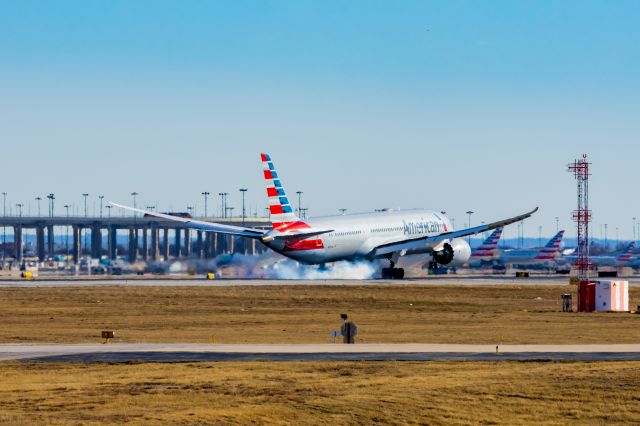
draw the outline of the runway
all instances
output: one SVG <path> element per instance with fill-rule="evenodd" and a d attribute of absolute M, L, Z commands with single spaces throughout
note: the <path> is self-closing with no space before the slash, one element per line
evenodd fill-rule
<path fill-rule="evenodd" d="M 535 276 L 527 278 L 518 278 L 511 276 L 461 276 L 449 275 L 447 276 L 434 276 L 396 280 L 370 279 L 366 280 L 354 279 L 315 279 L 311 280 L 291 279 L 225 279 L 207 280 L 201 277 L 178 277 L 174 278 L 160 277 L 104 278 L 79 277 L 49 278 L 37 278 L 33 280 L 15 279 L 6 278 L 0 279 L 0 288 L 6 288 L 19 287 L 23 288 L 36 287 L 89 287 L 112 286 L 173 286 L 180 287 L 187 286 L 210 287 L 249 286 L 292 286 L 296 285 L 315 286 L 321 285 L 342 286 L 385 285 L 501 285 L 537 285 L 566 286 L 570 284 L 567 276 Z M 620 278 L 628 281 L 631 287 L 640 286 L 640 279 L 636 277 Z"/>
<path fill-rule="evenodd" d="M 0 349 L 0 361 L 16 360 L 57 362 L 66 361 L 95 362 L 173 362 L 264 360 L 287 361 L 326 360 L 342 361 L 365 360 L 398 360 L 417 361 L 440 360 L 495 361 L 504 360 L 561 360 L 565 361 L 640 360 L 640 344 L 584 345 L 500 345 L 496 354 L 496 345 L 444 344 L 357 344 L 353 345 L 335 344 L 196 344 L 1 344 Z"/>

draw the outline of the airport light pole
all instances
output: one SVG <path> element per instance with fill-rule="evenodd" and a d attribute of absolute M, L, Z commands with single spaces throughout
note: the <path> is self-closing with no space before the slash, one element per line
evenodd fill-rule
<path fill-rule="evenodd" d="M 187 227 L 185 230 L 186 237 L 185 242 L 185 250 L 190 253 L 190 248 L 192 240 L 191 239 L 191 228 Z M 193 217 L 194 206 L 187 205 L 187 209 L 189 213 L 190 216 Z"/>
<path fill-rule="evenodd" d="M 16 247 L 16 254 L 22 261 L 24 264 L 24 260 L 22 255 L 23 251 L 23 242 L 21 237 L 19 247 Z M 22 207 L 25 205 L 21 203 L 17 203 L 16 206 L 18 209 L 19 213 L 19 217 L 21 220 L 22 216 Z M 22 223 L 20 219 L 19 223 L 20 227 L 20 232 L 22 232 Z"/>
<path fill-rule="evenodd" d="M 54 203 L 55 197 L 53 193 L 51 193 L 47 195 L 47 197 L 50 201 L 50 217 L 53 217 L 54 215 Z"/>
<path fill-rule="evenodd" d="M 151 205 L 147 206 L 146 205 L 146 209 L 153 212 L 155 208 L 155 206 Z"/>
<path fill-rule="evenodd" d="M 137 208 L 137 203 L 136 205 L 137 199 L 137 195 L 140 195 L 135 191 L 130 194 L 133 198 L 133 204 L 134 209 Z M 134 217 L 137 217 L 137 214 L 134 210 Z"/>
<path fill-rule="evenodd" d="M 608 224 L 605 223 L 604 226 L 604 232 L 605 246 L 605 250 L 609 251 L 608 250 L 608 240 L 607 236 Z"/>
<path fill-rule="evenodd" d="M 111 232 L 115 232 L 115 229 L 111 229 L 111 209 L 114 207 L 111 205 L 107 205 L 106 207 L 108 210 L 108 222 L 109 226 L 108 241 L 108 255 L 110 259 L 113 251 L 112 248 L 112 241 Z"/>
<path fill-rule="evenodd" d="M 100 200 L 100 212 L 99 217 L 102 218 L 103 216 L 103 203 L 104 195 L 99 195 L 98 197 Z"/>
<path fill-rule="evenodd" d="M 87 198 L 89 194 L 87 193 L 83 193 L 84 201 L 84 216 L 87 217 L 88 217 L 87 204 Z"/>
<path fill-rule="evenodd" d="M 520 221 L 517 225 L 517 247 L 520 248 L 521 248 L 521 223 Z"/>
<path fill-rule="evenodd" d="M 224 193 L 221 192 L 217 194 L 220 196 L 221 200 L 221 209 L 220 211 L 221 217 L 224 217 Z"/>
<path fill-rule="evenodd" d="M 307 218 L 307 214 L 308 208 L 304 207 L 306 208 L 302 208 L 300 209 L 301 211 L 301 218 L 305 219 Z"/>
<path fill-rule="evenodd" d="M 604 225 L 600 224 L 599 229 L 599 234 L 601 241 L 603 238 L 603 226 Z"/>
<path fill-rule="evenodd" d="M 301 218 L 302 215 L 301 210 L 301 196 L 303 193 L 303 191 L 296 191 L 296 193 L 298 196 L 298 214 Z"/>
<path fill-rule="evenodd" d="M 339 210 L 341 214 L 341 215 L 345 215 L 345 214 L 347 210 L 348 209 L 342 208 L 339 209 Z"/>
<path fill-rule="evenodd" d="M 88 217 L 87 202 L 88 193 L 83 193 L 84 201 L 84 214 L 85 218 Z M 85 250 L 87 249 L 87 233 L 85 229 L 84 231 L 84 237 L 83 248 L 83 249 L 80 250 L 82 254 L 84 249 Z M 83 232 L 82 228 L 80 228 L 80 232 Z"/>
<path fill-rule="evenodd" d="M 66 214 L 67 222 L 65 240 L 65 249 L 66 253 L 65 264 L 65 266 L 67 261 L 68 263 L 69 251 L 69 224 L 68 226 L 69 218 L 69 208 L 72 207 L 68 204 L 65 204 L 64 207 L 66 210 Z"/>
<path fill-rule="evenodd" d="M 559 217 L 556 216 L 555 218 L 556 224 L 556 233 L 559 232 Z"/>
<path fill-rule="evenodd" d="M 539 234 L 539 240 L 538 247 L 542 247 L 541 232 L 542 234 L 542 227 L 540 224 L 538 228 Z"/>
<path fill-rule="evenodd" d="M 41 213 L 40 203 L 42 199 L 42 198 L 38 196 L 39 197 L 35 197 L 36 202 L 37 200 L 38 213 L 38 217 L 40 217 Z"/>
<path fill-rule="evenodd" d="M 247 188 L 240 188 L 239 190 L 242 194 L 242 225 L 244 228 L 245 224 L 245 219 L 246 215 L 245 206 L 245 195 L 247 191 Z"/>
<path fill-rule="evenodd" d="M 204 215 L 205 219 L 208 215 L 207 204 L 208 195 L 209 197 L 210 193 L 211 192 L 206 191 L 201 192 L 201 194 L 204 198 Z"/>
<path fill-rule="evenodd" d="M 2 269 L 4 268 L 4 264 L 6 245 L 6 228 L 4 224 L 3 225 L 3 244 L 2 259 L 3 263 L 2 264 Z M 6 218 L 6 198 L 7 192 L 2 192 L 3 198 L 3 218 Z"/>
<path fill-rule="evenodd" d="M 633 236 L 634 244 L 636 241 L 636 217 L 632 217 L 633 223 Z"/>
<path fill-rule="evenodd" d="M 468 216 L 468 227 L 471 228 L 471 216 L 474 212 L 470 210 L 469 209 L 466 213 Z M 468 242 L 470 245 L 470 239 L 471 235 L 469 235 L 468 238 Z"/>

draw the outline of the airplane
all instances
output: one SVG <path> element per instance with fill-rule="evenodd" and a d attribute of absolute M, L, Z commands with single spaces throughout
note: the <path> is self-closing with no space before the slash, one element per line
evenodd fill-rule
<path fill-rule="evenodd" d="M 522 249 L 506 250 L 498 257 L 497 262 L 504 265 L 508 264 L 515 265 L 540 265 L 551 264 L 557 259 L 561 257 L 561 241 L 565 231 L 562 230 L 552 237 L 544 247 L 531 249 Z"/>
<path fill-rule="evenodd" d="M 631 241 L 618 255 L 608 255 L 590 256 L 589 258 L 595 267 L 615 267 L 632 266 L 633 252 L 635 248 L 635 241 Z M 576 263 L 577 256 L 573 255 L 564 256 L 563 260 L 564 262 L 572 265 Z"/>
<path fill-rule="evenodd" d="M 490 264 L 493 260 L 497 258 L 497 249 L 499 241 L 503 231 L 503 226 L 495 229 L 481 245 L 472 250 L 471 256 L 467 266 L 474 267 L 478 267 L 484 264 Z"/>
<path fill-rule="evenodd" d="M 113 203 L 117 207 L 173 221 L 182 222 L 185 226 L 199 230 L 234 235 L 259 240 L 269 248 L 285 256 L 305 264 L 315 264 L 323 266 L 327 263 L 344 260 L 349 261 L 387 259 L 390 267 L 381 269 L 383 278 L 404 279 L 404 269 L 395 267 L 400 257 L 412 254 L 426 254 L 431 256 L 430 266 L 435 269 L 439 265 L 461 265 L 467 262 L 471 256 L 471 249 L 463 237 L 502 227 L 528 218 L 537 211 L 537 207 L 531 211 L 517 216 L 487 224 L 455 231 L 449 219 L 442 213 L 424 209 L 381 211 L 302 219 L 294 213 L 271 157 L 267 154 L 261 154 L 262 163 L 272 225 L 270 230 L 227 225 L 143 210 Z"/>

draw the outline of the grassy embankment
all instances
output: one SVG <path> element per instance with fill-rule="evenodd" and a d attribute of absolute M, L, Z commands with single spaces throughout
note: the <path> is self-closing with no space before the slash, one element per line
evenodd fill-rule
<path fill-rule="evenodd" d="M 101 329 L 116 330 L 117 342 L 209 342 L 213 334 L 219 343 L 329 343 L 329 333 L 340 325 L 339 313 L 346 312 L 357 323 L 359 330 L 358 341 L 367 343 L 394 342 L 494 344 L 502 338 L 505 344 L 528 343 L 640 343 L 640 315 L 617 313 L 581 314 L 560 312 L 560 293 L 575 290 L 569 286 L 459 285 L 379 285 L 365 284 L 357 286 L 269 286 L 217 287 L 213 283 L 211 287 L 115 287 L 37 288 L 0 288 L 0 343 L 55 342 L 99 342 Z M 640 298 L 640 288 L 630 288 L 630 306 L 636 306 Z"/>

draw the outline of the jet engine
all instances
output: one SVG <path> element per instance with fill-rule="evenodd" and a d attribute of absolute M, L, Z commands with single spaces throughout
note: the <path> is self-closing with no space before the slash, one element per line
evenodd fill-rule
<path fill-rule="evenodd" d="M 433 260 L 438 264 L 442 265 L 461 266 L 469 260 L 471 256 L 471 249 L 468 243 L 463 239 L 453 239 L 452 241 L 444 244 L 442 249 L 433 253 Z"/>

